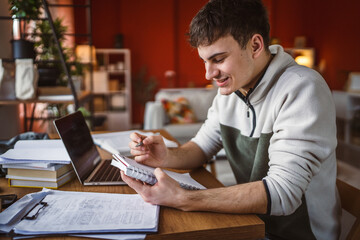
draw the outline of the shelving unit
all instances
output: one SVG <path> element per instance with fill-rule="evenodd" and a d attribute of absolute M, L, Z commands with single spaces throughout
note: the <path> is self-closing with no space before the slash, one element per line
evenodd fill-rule
<path fill-rule="evenodd" d="M 99 129 L 94 130 L 105 130 L 118 131 L 131 129 L 131 118 L 132 114 L 131 101 L 131 53 L 129 49 L 96 49 L 97 70 L 93 72 L 93 85 L 94 115 L 95 117 L 104 116 L 106 119 L 104 125 Z M 87 76 L 85 82 L 86 89 L 90 89 L 91 85 L 90 84 L 89 76 Z"/>
<path fill-rule="evenodd" d="M 45 12 L 45 18 L 35 18 L 30 20 L 41 21 L 48 21 L 50 26 L 58 49 L 60 54 L 60 62 L 63 68 L 63 70 L 68 80 L 71 94 L 71 97 L 64 100 L 62 95 L 57 96 L 55 95 L 48 99 L 43 98 L 41 99 L 38 95 L 35 99 L 25 100 L 12 99 L 0 101 L 0 105 L 22 104 L 24 108 L 24 131 L 32 131 L 32 125 L 35 120 L 45 120 L 42 118 L 36 118 L 34 114 L 37 103 L 60 104 L 66 103 L 67 104 L 74 104 L 77 110 L 85 101 L 89 102 L 90 110 L 91 114 L 92 112 L 91 91 L 83 92 L 84 91 L 77 92 L 68 66 L 66 62 L 64 57 L 63 50 L 55 33 L 53 19 L 50 12 L 49 8 L 63 7 L 78 8 L 85 8 L 87 12 L 87 17 L 88 19 L 87 24 L 87 28 L 88 32 L 84 34 L 69 33 L 65 33 L 65 35 L 69 35 L 76 36 L 80 35 L 86 37 L 87 37 L 90 47 L 92 46 L 92 35 L 91 31 L 92 27 L 91 16 L 91 0 L 86 0 L 84 4 L 49 4 L 47 0 L 42 0 L 42 6 Z M 27 104 L 31 103 L 31 117 L 27 116 Z M 13 20 L 13 17 L 9 16 L 0 16 L 0 20 Z M 3 62 L 14 62 L 14 59 L 3 59 Z M 89 121 L 90 119 L 91 126 L 93 120 L 91 115 Z M 92 74 L 90 74 L 90 81 L 92 81 Z M 90 73 L 92 70 L 92 66 L 90 66 Z M 25 18 L 16 18 L 19 19 L 27 19 Z M 28 120 L 30 124 L 28 128 Z"/>

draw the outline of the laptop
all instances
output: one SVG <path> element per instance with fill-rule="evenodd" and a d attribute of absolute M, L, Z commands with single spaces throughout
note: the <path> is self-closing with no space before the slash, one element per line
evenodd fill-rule
<path fill-rule="evenodd" d="M 64 117 L 54 120 L 54 124 L 61 139 L 68 153 L 75 172 L 81 184 L 86 185 L 125 185 L 126 183 L 122 181 L 119 169 L 111 165 L 111 159 L 101 159 L 100 155 L 95 144 L 94 143 L 89 129 L 86 123 L 85 119 L 80 111 L 78 111 Z"/>

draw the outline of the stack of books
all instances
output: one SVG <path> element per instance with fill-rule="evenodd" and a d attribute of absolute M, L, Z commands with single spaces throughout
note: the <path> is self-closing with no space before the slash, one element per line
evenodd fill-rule
<path fill-rule="evenodd" d="M 31 187 L 56 189 L 63 185 L 75 177 L 75 174 L 66 150 L 61 140 L 20 140 L 15 144 L 14 149 L 9 150 L 0 156 L 0 163 L 4 169 L 7 169 L 7 173 L 6 177 L 9 182 L 9 186 L 14 187 Z"/>
<path fill-rule="evenodd" d="M 35 164 L 4 164 L 2 168 L 7 168 L 7 173 L 6 177 L 8 180 L 10 187 L 27 187 L 44 188 L 56 189 L 63 185 L 72 179 L 75 175 L 71 164 L 47 164 L 47 166 L 42 164 Z"/>

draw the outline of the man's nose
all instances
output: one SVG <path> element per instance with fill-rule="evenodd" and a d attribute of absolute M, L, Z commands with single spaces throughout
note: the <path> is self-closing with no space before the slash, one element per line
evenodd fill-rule
<path fill-rule="evenodd" d="M 211 64 L 206 64 L 205 67 L 206 72 L 205 77 L 207 80 L 211 80 L 218 75 L 218 71 L 219 73 L 218 69 Z"/>

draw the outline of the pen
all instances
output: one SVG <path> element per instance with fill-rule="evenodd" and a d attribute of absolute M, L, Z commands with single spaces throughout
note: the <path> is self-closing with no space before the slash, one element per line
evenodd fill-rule
<path fill-rule="evenodd" d="M 143 146 L 143 139 L 141 139 L 141 140 L 135 147 Z"/>

